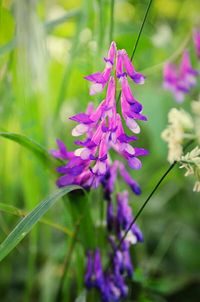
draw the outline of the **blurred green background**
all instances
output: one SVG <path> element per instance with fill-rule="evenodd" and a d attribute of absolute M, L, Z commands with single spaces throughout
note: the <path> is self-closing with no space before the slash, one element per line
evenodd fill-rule
<path fill-rule="evenodd" d="M 55 139 L 59 138 L 66 142 L 69 149 L 74 149 L 71 131 L 74 124 L 67 118 L 77 112 L 84 111 L 88 102 L 92 100 L 97 104 L 101 100 L 99 95 L 91 98 L 88 93 L 88 83 L 83 79 L 84 75 L 103 69 L 104 64 L 102 60 L 109 46 L 111 19 L 111 0 L 48 0 L 44 1 L 24 0 L 0 0 L 0 131 L 6 131 L 20 133 L 35 140 L 47 149 L 55 148 Z M 181 170 L 176 167 L 166 179 L 137 222 L 144 233 L 145 243 L 133 248 L 133 261 L 135 268 L 135 275 L 129 283 L 129 295 L 126 301 L 154 302 L 200 302 L 200 207 L 199 194 L 192 194 L 193 180 L 185 179 Z M 188 48 L 192 57 L 193 65 L 198 68 L 191 36 L 192 28 L 200 23 L 200 0 L 154 0 L 134 57 L 134 64 L 137 70 L 143 72 L 147 77 L 145 85 L 137 87 L 132 86 L 134 94 L 144 106 L 144 112 L 148 117 L 148 122 L 141 124 L 142 131 L 137 144 L 150 150 L 150 155 L 143 159 L 143 168 L 139 171 L 133 171 L 132 175 L 141 185 L 143 193 L 139 198 L 130 193 L 131 204 L 135 214 L 167 167 L 167 145 L 161 140 L 160 135 L 167 123 L 167 114 L 170 108 L 177 105 L 170 94 L 162 89 L 162 67 L 167 59 L 179 61 L 184 47 Z M 69 212 L 60 200 L 46 216 L 17 247 L 13 252 L 0 263 L 0 301 L 6 302 L 31 301 L 51 302 L 55 300 L 62 275 L 66 255 L 70 257 L 64 288 L 63 301 L 73 301 L 84 291 L 83 274 L 85 262 L 84 249 L 78 241 L 70 254 L 73 243 L 71 236 L 74 229 Z M 0 137 L 0 243 L 6 237 L 16 224 L 18 220 L 55 189 L 56 174 L 45 166 L 35 155 L 16 143 Z M 115 0 L 114 10 L 113 37 L 119 48 L 125 48 L 131 54 L 148 2 L 144 0 Z M 92 196 L 90 201 L 93 217 L 98 217 L 102 202 L 99 188 Z M 199 84 L 188 97 L 182 107 L 189 110 L 191 100 L 196 99 L 199 93 Z M 98 297 L 92 297 L 89 301 L 99 301 Z M 120 183 L 120 190 L 126 187 Z"/>

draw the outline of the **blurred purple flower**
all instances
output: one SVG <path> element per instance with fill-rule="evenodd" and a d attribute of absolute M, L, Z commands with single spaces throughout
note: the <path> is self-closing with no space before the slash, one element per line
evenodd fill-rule
<path fill-rule="evenodd" d="M 194 29 L 193 32 L 193 38 L 196 51 L 196 53 L 198 57 L 199 60 L 200 58 L 200 31 L 198 29 Z"/>
<path fill-rule="evenodd" d="M 120 237 L 122 234 L 122 237 L 125 231 L 126 231 L 133 220 L 132 210 L 128 202 L 128 192 L 126 191 L 117 194 L 117 212 L 116 223 L 118 224 L 118 228 L 120 231 Z M 136 224 L 133 224 L 132 229 L 131 227 L 130 235 L 127 239 L 131 242 L 130 243 L 134 244 L 138 242 L 143 242 L 143 238 L 142 233 L 139 228 Z"/>
<path fill-rule="evenodd" d="M 185 95 L 189 93 L 191 88 L 196 85 L 196 78 L 199 74 L 199 72 L 193 68 L 190 61 L 190 57 L 188 51 L 185 50 L 183 53 L 182 58 L 180 65 L 178 70 L 177 66 L 169 62 L 166 63 L 164 67 L 163 72 L 164 82 L 163 87 L 167 90 L 171 91 L 176 101 L 180 103 L 184 101 Z"/>
<path fill-rule="evenodd" d="M 131 245 L 143 241 L 142 233 L 136 224 L 134 224 L 128 236 L 122 243 L 120 247 L 118 245 L 125 231 L 129 226 L 133 219 L 132 211 L 128 203 L 128 194 L 125 190 L 125 192 L 117 194 L 117 211 L 115 215 L 111 199 L 107 204 L 107 227 L 109 234 L 109 240 L 112 249 L 112 253 L 110 253 L 111 261 L 111 265 L 109 269 L 104 270 L 102 269 L 101 258 L 99 250 L 96 250 L 94 257 L 91 257 L 92 253 L 90 252 L 87 253 L 87 263 L 85 275 L 85 284 L 87 288 L 96 287 L 100 293 L 102 301 L 109 302 L 116 301 L 120 301 L 128 295 L 128 288 L 125 282 L 126 277 L 131 278 L 134 271 L 130 253 Z M 115 163 L 115 167 L 120 163 Z"/>

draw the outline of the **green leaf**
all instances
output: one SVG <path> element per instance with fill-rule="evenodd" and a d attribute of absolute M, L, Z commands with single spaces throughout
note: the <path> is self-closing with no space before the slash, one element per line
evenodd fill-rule
<path fill-rule="evenodd" d="M 10 214 L 15 215 L 21 217 L 25 217 L 28 213 L 25 211 L 14 206 L 8 204 L 2 203 L 0 201 L 0 211 Z M 74 237 L 74 233 L 70 230 L 64 226 L 53 222 L 47 219 L 41 219 L 39 222 L 47 225 L 59 231 L 64 233 L 70 237 L 72 238 Z"/>
<path fill-rule="evenodd" d="M 56 202 L 58 200 L 65 195 L 70 192 L 74 190 L 78 190 L 83 188 L 78 186 L 69 186 L 62 189 L 59 189 L 56 191 L 50 196 L 42 201 L 25 217 L 19 222 L 13 230 L 6 238 L 0 246 L 0 261 L 4 259 L 16 246 L 31 230 L 33 227 L 40 219 Z"/>
<path fill-rule="evenodd" d="M 61 163 L 61 161 L 57 160 L 53 158 L 45 148 L 36 142 L 32 139 L 24 135 L 16 133 L 11 132 L 7 132 L 3 131 L 5 132 L 0 132 L 0 136 L 7 139 L 11 140 L 26 148 L 32 152 L 35 156 L 41 160 L 44 165 L 46 165 L 51 168 L 57 164 L 58 164 L 58 161 Z"/>

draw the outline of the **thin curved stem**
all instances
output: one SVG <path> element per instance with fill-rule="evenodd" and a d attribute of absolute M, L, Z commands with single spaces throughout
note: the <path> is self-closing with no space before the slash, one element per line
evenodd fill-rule
<path fill-rule="evenodd" d="M 122 244 L 128 233 L 131 229 L 133 225 L 136 221 L 140 215 L 143 211 L 145 207 L 149 201 L 160 185 L 165 178 L 167 176 L 177 163 L 177 161 L 174 161 L 163 175 L 157 183 L 156 185 L 143 204 L 134 218 L 125 232 L 119 243 L 117 247 L 117 251 L 119 249 Z M 188 142 L 183 149 L 184 151 L 195 141 L 193 140 L 192 140 Z"/>
<path fill-rule="evenodd" d="M 160 179 L 145 201 L 134 218 L 125 232 L 118 245 L 116 249 L 117 251 L 120 248 L 127 235 L 138 218 L 143 211 L 145 207 L 158 188 L 165 178 L 167 176 L 177 163 L 177 161 L 174 161 L 170 166 Z"/>
<path fill-rule="evenodd" d="M 115 255 L 115 254 L 120 248 L 123 242 L 127 236 L 132 227 L 143 211 L 147 204 L 150 200 L 151 198 L 157 190 L 160 185 L 166 177 L 175 166 L 177 163 L 177 161 L 174 161 L 170 166 L 159 180 L 149 195 L 146 199 L 141 207 L 133 220 L 132 220 L 124 234 L 117 246 L 113 252 L 113 256 Z M 184 152 L 194 141 L 195 140 L 190 140 L 185 146 L 183 149 Z M 107 268 L 107 270 L 108 270 L 113 261 L 113 259 L 114 257 L 111 257 L 111 260 Z"/>
<path fill-rule="evenodd" d="M 150 0 L 146 10 L 142 24 L 140 28 L 140 30 L 137 37 L 132 53 L 131 57 L 131 61 L 132 61 L 136 51 L 141 35 L 146 21 L 150 8 L 152 4 L 153 0 Z"/>
<path fill-rule="evenodd" d="M 145 24 L 150 8 L 152 4 L 153 0 L 150 0 L 145 13 L 140 29 L 135 43 L 132 53 L 131 57 L 131 61 L 133 60 L 135 53 L 137 49 L 140 38 Z M 117 100 L 117 105 L 119 101 L 121 96 L 121 92 L 120 90 Z"/>

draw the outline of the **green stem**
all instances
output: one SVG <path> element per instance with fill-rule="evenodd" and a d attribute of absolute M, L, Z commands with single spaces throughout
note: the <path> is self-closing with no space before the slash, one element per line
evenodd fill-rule
<path fill-rule="evenodd" d="M 140 30 L 137 37 L 132 53 L 131 57 L 131 61 L 133 60 L 138 44 L 143 30 L 148 14 L 149 11 L 152 3 L 153 1 L 154 0 L 150 0 L 144 16 L 140 29 Z M 121 91 L 120 91 L 117 99 L 117 103 L 116 104 L 118 105 L 121 95 Z"/>
<path fill-rule="evenodd" d="M 110 0 L 111 2 L 110 17 L 110 32 L 109 39 L 111 43 L 113 39 L 114 25 L 114 8 L 115 0 Z"/>
<path fill-rule="evenodd" d="M 120 248 L 123 242 L 127 236 L 132 227 L 143 211 L 147 204 L 150 200 L 151 198 L 157 190 L 158 188 L 166 177 L 175 166 L 177 163 L 177 161 L 174 161 L 170 166 L 159 180 L 147 198 L 141 207 L 133 220 L 132 220 L 120 241 L 119 242 L 113 253 L 113 256 L 115 255 L 115 254 Z M 193 140 L 192 140 L 188 142 L 183 149 L 184 151 L 195 141 Z M 114 257 L 112 257 L 111 256 L 111 260 L 109 264 L 108 265 L 107 270 L 108 270 L 113 261 Z"/>
<path fill-rule="evenodd" d="M 134 224 L 140 215 L 143 211 L 145 207 L 151 198 L 157 190 L 160 185 L 165 178 L 174 167 L 177 163 L 177 161 L 174 161 L 163 175 L 158 182 L 143 204 L 139 210 L 135 217 L 130 224 L 128 228 L 125 232 L 119 243 L 117 247 L 117 251 L 120 248 L 128 233 L 131 229 Z M 193 140 L 192 140 L 188 142 L 183 149 L 184 151 L 195 141 Z"/>
<path fill-rule="evenodd" d="M 62 296 L 63 292 L 64 282 L 66 278 L 67 273 L 70 265 L 71 259 L 75 246 L 76 242 L 77 242 L 77 238 L 80 225 L 80 223 L 77 223 L 76 228 L 74 233 L 74 237 L 71 242 L 71 244 L 69 248 L 68 252 L 64 261 L 64 268 L 63 273 L 61 277 L 55 301 L 60 302 L 62 301 Z"/>
<path fill-rule="evenodd" d="M 137 37 L 136 42 L 133 49 L 131 57 L 131 61 L 132 61 L 136 51 L 141 35 L 146 21 L 148 14 L 149 11 L 152 3 L 153 1 L 154 0 L 150 0 L 146 10 L 142 24 L 140 28 L 140 30 Z"/>

